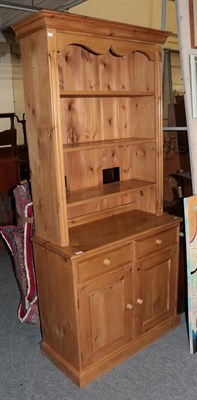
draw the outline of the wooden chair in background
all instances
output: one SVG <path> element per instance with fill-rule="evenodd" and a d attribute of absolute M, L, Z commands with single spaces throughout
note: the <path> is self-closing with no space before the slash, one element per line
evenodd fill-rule
<path fill-rule="evenodd" d="M 15 113 L 3 113 L 5 114 L 0 114 L 0 118 L 10 118 L 10 129 L 5 130 L 0 132 L 0 193 L 6 193 L 12 188 L 16 186 L 20 181 L 20 176 L 19 163 L 17 151 L 17 132 L 14 123 L 14 119 Z"/>

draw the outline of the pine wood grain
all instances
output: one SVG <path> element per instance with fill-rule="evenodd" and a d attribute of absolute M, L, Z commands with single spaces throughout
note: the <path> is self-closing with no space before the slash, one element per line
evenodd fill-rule
<path fill-rule="evenodd" d="M 150 343 L 178 324 L 179 319 L 176 315 L 179 229 L 180 219 L 163 213 L 163 152 L 161 86 L 161 46 L 169 34 L 163 31 L 103 20 L 44 10 L 16 24 L 14 28 L 20 40 L 24 78 L 28 141 L 36 232 L 33 241 L 40 312 L 43 339 L 41 345 L 42 352 L 79 386 L 83 386 L 95 379 Z M 103 170 L 118 168 L 119 176 L 112 182 L 106 184 L 103 178 Z"/>

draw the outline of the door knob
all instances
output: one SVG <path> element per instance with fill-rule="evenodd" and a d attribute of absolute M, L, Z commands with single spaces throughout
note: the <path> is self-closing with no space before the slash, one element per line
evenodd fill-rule
<path fill-rule="evenodd" d="M 126 309 L 131 310 L 133 307 L 133 305 L 129 303 L 126 305 Z"/>
<path fill-rule="evenodd" d="M 105 266 L 110 266 L 111 265 L 111 261 L 110 260 L 106 258 L 103 263 L 104 263 Z"/>

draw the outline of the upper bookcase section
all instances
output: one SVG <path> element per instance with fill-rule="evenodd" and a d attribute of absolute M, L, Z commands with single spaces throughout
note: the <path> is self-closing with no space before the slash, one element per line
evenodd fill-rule
<path fill-rule="evenodd" d="M 64 32 L 67 37 L 67 44 L 84 44 L 96 53 L 100 54 L 107 51 L 107 47 L 112 49 L 112 51 L 118 55 L 124 55 L 128 50 L 128 43 L 132 42 L 133 46 L 135 42 L 138 43 L 138 50 L 140 50 L 140 42 L 143 43 L 143 51 L 146 51 L 145 44 L 163 44 L 166 40 L 170 32 L 165 32 L 160 30 L 122 23 L 71 14 L 60 12 L 56 12 L 48 10 L 43 10 L 28 17 L 12 26 L 16 34 L 19 39 L 42 29 L 56 30 L 58 32 Z M 150 58 L 154 58 L 154 49 L 150 50 L 149 45 L 147 48 L 147 54 Z M 113 48 L 113 42 L 114 38 L 116 42 L 116 48 Z M 92 48 L 93 44 L 92 39 L 92 35 L 94 35 L 94 49 Z M 61 34 L 61 38 L 59 41 L 65 41 Z M 60 42 L 57 47 L 61 46 Z"/>

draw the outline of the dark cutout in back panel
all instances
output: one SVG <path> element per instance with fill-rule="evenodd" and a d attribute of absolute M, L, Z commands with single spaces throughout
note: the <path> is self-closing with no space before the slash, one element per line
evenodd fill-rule
<path fill-rule="evenodd" d="M 115 168 L 103 169 L 103 184 L 113 183 L 114 182 L 118 182 L 120 179 L 120 174 L 119 170 L 120 171 L 119 167 L 113 167 Z"/>

